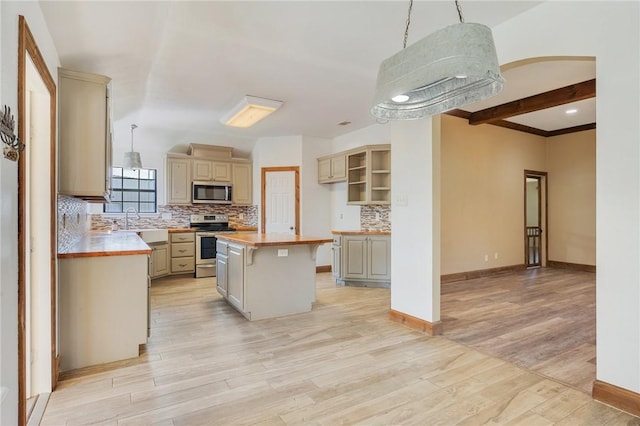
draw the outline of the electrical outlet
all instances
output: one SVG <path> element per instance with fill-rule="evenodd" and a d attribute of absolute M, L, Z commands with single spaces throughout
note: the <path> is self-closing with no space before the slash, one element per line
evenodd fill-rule
<path fill-rule="evenodd" d="M 381 213 L 377 212 L 375 214 L 375 219 L 376 221 L 380 221 L 380 214 Z"/>
<path fill-rule="evenodd" d="M 172 218 L 172 213 L 168 212 L 167 213 L 163 213 L 161 214 L 161 218 L 164 220 L 171 220 Z"/>
<path fill-rule="evenodd" d="M 239 213 L 239 219 L 244 219 L 245 216 L 244 213 Z"/>
<path fill-rule="evenodd" d="M 278 249 L 277 255 L 279 256 L 277 257 L 287 257 L 288 255 L 288 249 Z"/>
<path fill-rule="evenodd" d="M 498 252 L 495 252 L 494 256 L 495 257 L 493 258 L 497 260 L 499 256 L 498 257 Z"/>
<path fill-rule="evenodd" d="M 487 262 L 488 262 L 488 254 L 485 254 L 484 257 L 484 261 Z"/>

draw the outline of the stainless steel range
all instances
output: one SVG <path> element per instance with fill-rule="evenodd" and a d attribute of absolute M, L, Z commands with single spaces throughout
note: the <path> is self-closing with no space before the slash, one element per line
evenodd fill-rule
<path fill-rule="evenodd" d="M 196 240 L 196 269 L 195 278 L 216 276 L 216 235 L 222 233 L 230 233 L 235 232 L 235 228 L 230 228 L 228 222 L 228 216 L 223 214 L 213 214 L 209 215 L 191 215 L 190 220 L 190 226 L 196 230 L 195 234 Z"/>

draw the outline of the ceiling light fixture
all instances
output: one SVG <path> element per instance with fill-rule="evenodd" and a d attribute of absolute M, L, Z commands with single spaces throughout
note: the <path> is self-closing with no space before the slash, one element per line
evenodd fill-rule
<path fill-rule="evenodd" d="M 407 47 L 407 41 L 413 0 L 410 0 L 402 50 L 381 63 L 371 109 L 371 113 L 380 121 L 416 119 L 433 115 L 496 95 L 502 90 L 504 80 L 500 73 L 495 46 L 491 31 L 488 27 L 475 23 L 465 23 L 458 0 L 455 0 L 460 22 L 437 31 Z"/>
<path fill-rule="evenodd" d="M 246 95 L 234 108 L 221 119 L 222 123 L 228 126 L 244 128 L 250 127 L 266 117 L 278 109 L 284 103 L 280 101 Z"/>
<path fill-rule="evenodd" d="M 123 169 L 131 169 L 133 170 L 142 168 L 141 158 L 139 152 L 133 152 L 133 132 L 138 126 L 135 124 L 131 124 L 131 152 L 124 152 L 124 156 Z"/>
<path fill-rule="evenodd" d="M 573 114 L 575 114 L 579 111 L 576 109 L 569 109 L 565 111 L 565 113 L 570 115 Z"/>

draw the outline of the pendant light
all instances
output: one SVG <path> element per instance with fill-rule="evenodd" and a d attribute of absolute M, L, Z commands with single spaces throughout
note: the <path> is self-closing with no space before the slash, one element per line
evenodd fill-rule
<path fill-rule="evenodd" d="M 465 23 L 457 0 L 455 3 L 461 23 L 447 26 L 406 47 L 413 0 L 410 0 L 404 38 L 403 50 L 383 61 L 380 66 L 371 112 L 379 121 L 416 119 L 430 116 L 496 95 L 502 90 L 504 80 L 500 73 L 495 46 L 491 30 L 486 26 L 475 23 Z"/>
<path fill-rule="evenodd" d="M 142 168 L 141 160 L 139 152 L 133 152 L 133 132 L 138 126 L 135 124 L 131 124 L 131 151 L 124 154 L 124 159 L 123 168 L 128 169 L 133 169 L 133 170 Z"/>

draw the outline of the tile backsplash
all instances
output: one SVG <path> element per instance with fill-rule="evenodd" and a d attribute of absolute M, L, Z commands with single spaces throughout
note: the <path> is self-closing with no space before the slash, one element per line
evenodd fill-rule
<path fill-rule="evenodd" d="M 360 224 L 361 230 L 391 231 L 391 207 L 387 205 L 362 205 L 360 211 Z"/>
<path fill-rule="evenodd" d="M 186 228 L 190 226 L 190 214 L 227 214 L 229 217 L 229 222 L 230 226 L 258 226 L 258 211 L 257 206 L 229 206 L 223 205 L 219 206 L 205 205 L 164 205 L 158 207 L 158 215 L 142 216 L 139 220 L 134 213 L 129 215 L 130 228 L 134 229 L 147 228 Z M 91 230 L 110 230 L 114 218 L 118 225 L 119 229 L 124 229 L 125 225 L 123 216 L 114 217 L 113 215 L 93 214 L 91 217 Z M 163 214 L 170 214 L 171 218 L 166 220 L 162 218 Z"/>
<path fill-rule="evenodd" d="M 58 252 L 64 252 L 81 238 L 90 228 L 90 223 L 87 212 L 87 202 L 71 197 L 62 195 L 58 195 L 58 227 Z"/>

